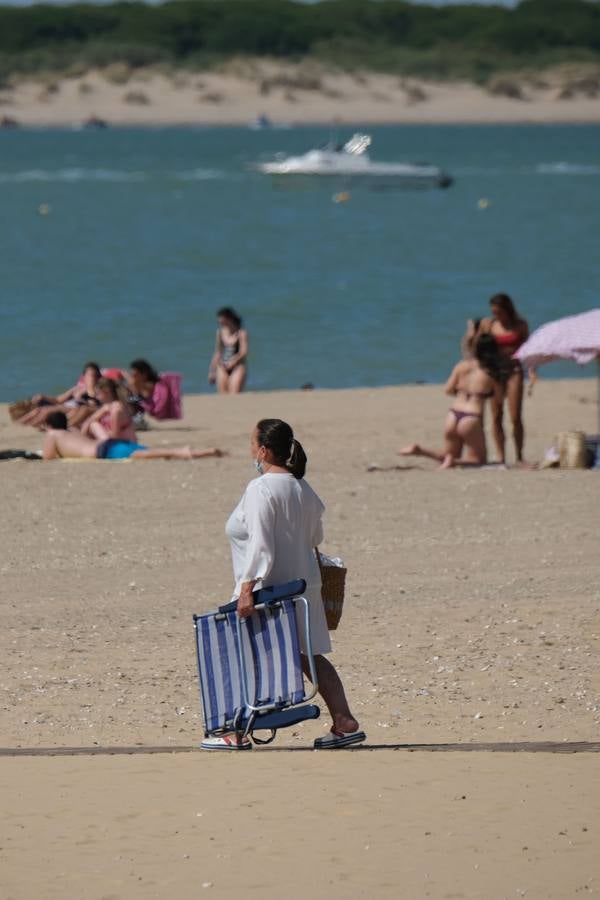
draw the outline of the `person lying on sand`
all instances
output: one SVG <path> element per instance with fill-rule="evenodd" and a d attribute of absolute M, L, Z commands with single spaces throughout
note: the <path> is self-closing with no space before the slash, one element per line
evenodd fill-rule
<path fill-rule="evenodd" d="M 14 409 L 10 416 L 19 423 L 43 429 L 49 415 L 56 411 L 62 411 L 67 415 L 69 426 L 78 427 L 99 408 L 100 402 L 96 395 L 96 388 L 101 375 L 100 367 L 94 362 L 87 362 L 83 368 L 82 378 L 73 387 L 56 397 L 51 397 L 39 394 L 26 403 L 12 405 Z M 22 413 L 22 409 L 28 410 Z"/>
<path fill-rule="evenodd" d="M 505 359 L 501 356 L 493 336 L 485 334 L 480 337 L 474 347 L 474 358 L 459 362 L 454 368 L 446 384 L 445 393 L 457 397 L 447 414 L 444 431 L 444 448 L 440 450 L 431 450 L 414 443 L 400 449 L 399 454 L 405 456 L 425 456 L 441 463 L 440 468 L 446 469 L 456 465 L 484 465 L 488 462 L 483 420 L 483 415 L 486 402 L 492 398 L 501 399 L 509 372 Z M 465 455 L 461 457 L 464 449 Z"/>
<path fill-rule="evenodd" d="M 105 459 L 109 460 L 124 459 L 140 460 L 159 459 L 183 459 L 187 460 L 208 457 L 219 457 L 225 454 L 217 448 L 198 450 L 188 447 L 176 447 L 151 449 L 139 444 L 127 441 L 110 439 L 104 441 L 91 439 L 77 432 L 67 431 L 67 418 L 63 412 L 57 411 L 48 416 L 47 429 L 42 451 L 42 460 L 63 459 Z"/>

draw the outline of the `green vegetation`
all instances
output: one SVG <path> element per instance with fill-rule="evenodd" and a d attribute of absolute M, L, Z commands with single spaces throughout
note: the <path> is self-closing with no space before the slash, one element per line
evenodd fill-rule
<path fill-rule="evenodd" d="M 483 83 L 497 72 L 541 68 L 568 61 L 600 61 L 600 4 L 587 0 L 523 0 L 517 8 L 463 5 L 440 8 L 395 0 L 328 0 L 311 6 L 284 0 L 174 0 L 157 7 L 130 2 L 101 5 L 0 7 L 0 79 L 19 73 L 59 72 L 72 75 L 119 62 L 133 68 L 158 64 L 203 69 L 232 56 L 272 57 L 293 60 L 309 56 L 345 69 L 368 69 L 429 78 L 467 78 Z"/>

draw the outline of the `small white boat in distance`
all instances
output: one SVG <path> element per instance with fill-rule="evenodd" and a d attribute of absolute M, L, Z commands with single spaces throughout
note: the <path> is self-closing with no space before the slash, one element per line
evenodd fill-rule
<path fill-rule="evenodd" d="M 366 150 L 371 145 L 371 137 L 366 134 L 356 133 L 343 145 L 328 144 L 321 148 L 313 149 L 302 155 L 296 156 L 280 156 L 273 161 L 255 163 L 252 168 L 265 174 L 276 176 L 332 176 L 354 179 L 372 180 L 376 184 L 388 183 L 398 185 L 425 187 L 449 187 L 452 183 L 452 177 L 437 167 L 429 164 L 411 163 L 372 162 Z"/>

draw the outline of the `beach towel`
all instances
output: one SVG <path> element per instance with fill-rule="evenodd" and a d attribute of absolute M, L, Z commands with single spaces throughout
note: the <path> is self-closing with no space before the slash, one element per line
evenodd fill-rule
<path fill-rule="evenodd" d="M 152 396 L 141 400 L 140 405 L 144 411 L 158 420 L 175 419 L 181 419 L 183 415 L 182 408 L 181 385 L 182 377 L 180 373 L 170 372 L 160 373 L 159 381 L 155 385 Z"/>

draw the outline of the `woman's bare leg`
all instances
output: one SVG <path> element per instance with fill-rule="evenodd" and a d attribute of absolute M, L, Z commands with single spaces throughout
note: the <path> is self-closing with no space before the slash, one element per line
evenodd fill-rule
<path fill-rule="evenodd" d="M 519 463 L 523 462 L 524 430 L 522 419 L 522 409 L 524 386 L 523 374 L 520 368 L 510 375 L 507 385 L 506 392 L 508 403 L 508 407 L 513 429 L 513 439 L 515 447 L 516 460 Z"/>
<path fill-rule="evenodd" d="M 438 451 L 425 448 L 415 442 L 399 450 L 397 454 L 405 456 L 423 456 L 441 462 L 444 460 L 445 455 L 444 451 Z"/>
<path fill-rule="evenodd" d="M 464 419 L 460 422 L 458 427 L 466 450 L 464 464 L 477 465 L 485 465 L 487 461 L 487 452 L 485 436 L 482 420 L 469 417 Z"/>
<path fill-rule="evenodd" d="M 91 406 L 79 406 L 70 410 L 67 414 L 68 423 L 70 427 L 79 429 L 82 424 L 90 417 L 95 410 L 95 408 Z"/>
<path fill-rule="evenodd" d="M 228 393 L 239 393 L 243 390 L 245 383 L 247 372 L 246 366 L 242 363 L 239 363 L 229 375 Z"/>
<path fill-rule="evenodd" d="M 409 455 L 424 456 L 441 463 L 443 468 L 447 468 L 452 464 L 449 460 L 456 460 L 460 458 L 463 443 L 460 435 L 457 431 L 455 417 L 450 411 L 447 415 L 444 428 L 444 447 L 441 451 L 425 448 L 416 443 L 408 445 L 398 451 L 399 455 Z"/>
<path fill-rule="evenodd" d="M 86 433 L 93 437 L 95 439 L 100 441 L 104 441 L 109 439 L 109 434 L 99 421 L 95 421 L 90 424 L 89 429 L 85 429 Z"/>
<path fill-rule="evenodd" d="M 316 655 L 314 658 L 318 684 L 318 690 L 327 706 L 333 722 L 333 730 L 346 733 L 351 733 L 359 730 L 359 724 L 352 714 L 349 707 L 341 680 L 333 665 L 322 655 Z M 310 673 L 307 656 L 302 655 L 302 664 L 305 675 L 310 679 Z"/>
<path fill-rule="evenodd" d="M 466 416 L 456 423 L 456 432 L 461 442 L 463 454 L 462 458 L 453 454 L 449 453 L 442 464 L 441 468 L 477 466 L 484 465 L 487 461 L 487 450 L 482 418 L 473 416 Z"/>
<path fill-rule="evenodd" d="M 229 393 L 229 375 L 227 371 L 220 363 L 217 367 L 216 379 L 217 389 L 218 393 Z"/>
<path fill-rule="evenodd" d="M 456 461 L 460 459 L 463 449 L 463 440 L 462 433 L 455 415 L 452 411 L 449 411 L 446 418 L 444 432 L 444 456 L 440 468 L 444 469 L 452 467 Z"/>
<path fill-rule="evenodd" d="M 505 462 L 505 436 L 503 426 L 503 408 L 504 398 L 499 402 L 494 395 L 490 401 L 491 405 L 492 423 L 492 432 L 497 452 L 498 462 L 504 464 Z"/>
<path fill-rule="evenodd" d="M 188 447 L 181 447 L 179 448 L 157 448 L 138 450 L 133 453 L 130 458 L 143 460 L 158 459 L 181 459 L 188 460 L 209 457 L 221 457 L 225 453 L 218 448 L 209 448 L 198 450 Z"/>
<path fill-rule="evenodd" d="M 48 416 L 51 412 L 58 411 L 64 411 L 64 407 L 58 404 L 37 407 L 18 420 L 20 424 L 29 425 L 33 427 L 37 427 L 44 426 Z"/>

